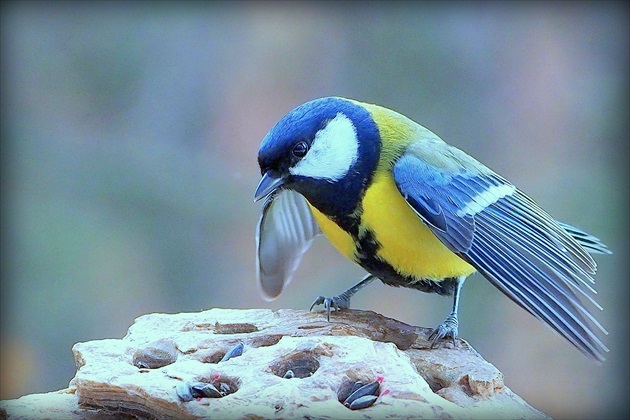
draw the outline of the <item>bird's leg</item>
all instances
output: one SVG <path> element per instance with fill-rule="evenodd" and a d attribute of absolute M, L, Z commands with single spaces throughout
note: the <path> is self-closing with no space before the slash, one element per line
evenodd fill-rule
<path fill-rule="evenodd" d="M 454 345 L 455 345 L 455 340 L 458 335 L 458 314 L 459 298 L 460 292 L 466 278 L 464 277 L 459 277 L 454 291 L 454 295 L 452 311 L 445 321 L 433 330 L 429 336 L 429 340 L 431 340 L 431 348 L 433 348 L 437 341 L 444 338 L 451 337 Z"/>
<path fill-rule="evenodd" d="M 326 311 L 328 321 L 330 321 L 330 317 L 331 307 L 336 310 L 349 308 L 350 303 L 350 299 L 356 292 L 370 283 L 377 277 L 369 273 L 358 283 L 337 296 L 331 297 L 332 298 L 321 296 L 317 297 L 308 311 L 312 311 L 313 307 L 320 304 L 323 304 Z"/>

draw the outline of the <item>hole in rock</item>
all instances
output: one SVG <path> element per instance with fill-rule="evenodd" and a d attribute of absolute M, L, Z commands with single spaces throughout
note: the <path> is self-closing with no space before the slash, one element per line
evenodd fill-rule
<path fill-rule="evenodd" d="M 425 381 L 426 381 L 433 392 L 435 393 L 440 390 L 446 387 L 446 384 L 441 380 L 437 378 L 429 377 L 424 377 Z"/>
<path fill-rule="evenodd" d="M 244 352 L 244 346 L 242 342 L 240 342 L 235 345 L 227 347 L 223 350 L 217 351 L 210 354 L 206 353 L 199 354 L 197 358 L 199 360 L 203 363 L 208 363 L 215 364 L 221 362 L 225 358 L 228 353 L 230 353 L 228 360 L 235 357 L 239 357 Z"/>
<path fill-rule="evenodd" d="M 380 393 L 380 384 L 383 378 L 369 379 L 364 378 L 360 379 L 348 378 L 343 381 L 337 392 L 338 401 L 346 407 L 353 410 L 370 407 L 376 401 Z"/>
<path fill-rule="evenodd" d="M 136 350 L 133 356 L 132 363 L 135 366 L 141 369 L 157 369 L 174 363 L 177 359 L 178 352 L 176 348 L 175 343 L 169 340 L 160 340 L 145 348 Z"/>
<path fill-rule="evenodd" d="M 306 378 L 311 376 L 320 368 L 320 363 L 311 352 L 295 352 L 271 364 L 271 371 L 277 376 L 289 379 L 290 378 Z"/>
<path fill-rule="evenodd" d="M 203 363 L 211 363 L 215 364 L 219 362 L 222 359 L 226 352 L 224 351 L 220 351 L 204 357 L 199 360 Z"/>
<path fill-rule="evenodd" d="M 253 338 L 252 339 L 250 345 L 254 348 L 272 346 L 277 344 L 281 340 L 284 335 L 282 334 L 271 334 L 269 335 L 265 335 Z"/>
<path fill-rule="evenodd" d="M 200 382 L 211 384 L 217 390 L 218 390 L 222 397 L 235 393 L 239 389 L 240 385 L 240 381 L 236 378 L 233 377 L 218 375 L 219 374 L 207 377 L 200 378 Z"/>

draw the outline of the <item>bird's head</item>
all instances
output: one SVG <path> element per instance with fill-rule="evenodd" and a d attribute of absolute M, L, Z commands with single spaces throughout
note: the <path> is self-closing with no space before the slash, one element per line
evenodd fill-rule
<path fill-rule="evenodd" d="M 283 117 L 269 132 L 262 141 L 259 151 L 258 160 L 263 177 L 255 193 L 255 200 L 262 199 L 280 188 L 293 189 L 306 197 L 310 203 L 324 213 L 333 216 L 339 214 L 348 214 L 355 209 L 361 193 L 375 170 L 380 150 L 379 131 L 368 110 L 358 102 L 336 97 L 327 97 L 308 102 L 296 108 Z"/>

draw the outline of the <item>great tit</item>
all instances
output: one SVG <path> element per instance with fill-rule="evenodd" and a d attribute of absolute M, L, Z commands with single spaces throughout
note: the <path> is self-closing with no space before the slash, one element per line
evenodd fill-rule
<path fill-rule="evenodd" d="M 433 346 L 440 339 L 457 337 L 459 294 L 465 279 L 476 270 L 507 296 L 537 318 L 545 322 L 587 356 L 601 362 L 607 349 L 597 334 L 608 334 L 579 298 L 578 293 L 601 309 L 591 296 L 596 265 L 589 253 L 610 253 L 606 246 L 596 238 L 576 228 L 557 221 L 511 183 L 459 149 L 447 144 L 431 131 L 406 117 L 387 108 L 338 97 L 325 97 L 300 105 L 281 119 L 263 139 L 257 156 L 262 178 L 255 192 L 255 201 L 266 198 L 257 229 L 257 278 L 259 289 L 267 300 L 275 299 L 290 281 L 303 255 L 317 235 L 323 233 L 341 254 L 362 267 L 369 273 L 361 282 L 334 298 L 318 297 L 312 305 L 323 304 L 329 318 L 331 307 L 337 310 L 349 307 L 351 296 L 376 278 L 389 285 L 454 296 L 451 314 L 429 336 Z"/>

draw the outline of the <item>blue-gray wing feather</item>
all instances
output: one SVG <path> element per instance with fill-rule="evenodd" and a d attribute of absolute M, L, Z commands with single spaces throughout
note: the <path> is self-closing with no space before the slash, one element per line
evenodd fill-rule
<path fill-rule="evenodd" d="M 393 168 L 393 176 L 400 192 L 419 217 L 450 250 L 471 264 L 501 291 L 525 309 L 548 324 L 583 352 L 599 361 L 604 360 L 603 354 L 607 349 L 596 334 L 596 330 L 606 333 L 577 296 L 576 292 L 598 306 L 589 293 L 594 293 L 592 287 L 596 264 L 586 250 L 605 253 L 608 249 L 596 238 L 568 225 L 559 223 L 546 213 L 532 200 L 504 179 L 470 158 L 474 169 L 469 171 L 464 164 L 455 164 L 451 161 L 447 170 L 436 167 L 415 153 L 407 153 L 400 158 Z"/>

